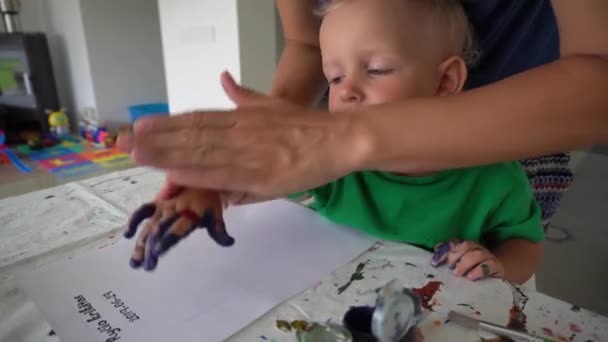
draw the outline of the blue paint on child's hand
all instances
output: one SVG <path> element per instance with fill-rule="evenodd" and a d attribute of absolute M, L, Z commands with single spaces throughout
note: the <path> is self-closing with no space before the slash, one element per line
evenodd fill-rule
<path fill-rule="evenodd" d="M 146 241 L 147 246 L 145 250 L 143 265 L 144 270 L 149 271 L 151 271 L 155 269 L 157 265 L 158 261 L 158 256 L 154 253 L 153 252 L 151 247 L 153 246 L 155 238 L 153 234 L 150 234 L 147 239 L 147 243 Z"/>
<path fill-rule="evenodd" d="M 445 242 L 440 244 L 435 248 L 435 250 L 434 254 L 431 260 L 431 264 L 433 267 L 437 267 L 445 262 L 445 258 L 443 257 L 450 251 L 451 247 L 449 242 Z"/>
<path fill-rule="evenodd" d="M 154 245 L 148 247 L 152 247 L 158 244 L 158 243 L 167 233 L 174 224 L 180 217 L 180 215 L 176 213 L 169 218 L 159 224 L 158 228 L 158 232 L 155 234 L 154 241 Z"/>
<path fill-rule="evenodd" d="M 139 225 L 145 220 L 153 216 L 156 210 L 156 205 L 153 203 L 149 203 L 142 206 L 133 213 L 129 222 L 128 227 L 124 234 L 124 238 L 131 239 L 136 233 Z"/>
<path fill-rule="evenodd" d="M 130 266 L 134 269 L 139 269 L 142 265 L 142 260 L 137 260 L 133 258 L 131 258 L 130 261 Z"/>
<path fill-rule="evenodd" d="M 235 241 L 232 237 L 228 235 L 225 225 L 224 221 L 216 221 L 214 213 L 212 210 L 208 210 L 202 218 L 198 225 L 198 226 L 202 228 L 206 228 L 209 235 L 216 243 L 223 247 L 228 247 L 233 245 Z"/>
<path fill-rule="evenodd" d="M 167 252 L 181 240 L 181 237 L 175 234 L 170 233 L 163 237 L 157 242 L 155 246 L 154 251 L 158 256 L 161 256 Z"/>
<path fill-rule="evenodd" d="M 223 247 L 229 247 L 235 244 L 235 239 L 228 234 L 225 228 L 225 225 L 222 221 L 215 225 L 215 229 L 211 228 L 206 228 L 209 234 L 216 243 Z"/>
<path fill-rule="evenodd" d="M 168 218 L 158 223 L 157 229 L 148 229 L 153 231 L 147 232 L 141 232 L 148 234 L 145 238 L 145 247 L 143 250 L 143 258 L 140 260 L 131 258 L 130 262 L 130 266 L 135 269 L 142 268 L 147 271 L 153 271 L 158 265 L 159 258 L 198 228 L 206 229 L 210 237 L 219 245 L 225 247 L 231 246 L 235 243 L 235 239 L 228 234 L 220 213 L 220 219 L 215 218 L 217 213 L 212 209 L 207 209 L 202 217 L 198 218 L 196 213 L 188 210 L 174 214 Z M 142 222 L 154 216 L 157 212 L 158 208 L 154 203 L 149 203 L 141 207 L 133 213 L 124 236 L 130 239 L 137 233 L 138 227 Z M 184 227 L 184 222 L 179 220 L 182 218 L 188 218 L 192 224 L 190 227 Z"/>
<path fill-rule="evenodd" d="M 159 230 L 159 237 L 154 244 L 153 253 L 157 256 L 162 256 L 182 240 L 189 236 L 196 228 L 201 228 L 206 229 L 210 237 L 221 246 L 225 247 L 232 246 L 235 242 L 234 238 L 228 235 L 223 222 L 215 220 L 215 215 L 212 209 L 208 209 L 198 222 L 195 222 L 191 228 L 185 234 L 181 236 L 172 232 L 168 232 L 168 229 L 174 222 L 173 218 L 168 226 L 164 224 Z"/>

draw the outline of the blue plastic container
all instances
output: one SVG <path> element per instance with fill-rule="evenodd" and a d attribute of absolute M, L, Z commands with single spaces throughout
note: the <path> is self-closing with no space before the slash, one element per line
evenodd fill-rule
<path fill-rule="evenodd" d="M 134 105 L 129 107 L 128 108 L 131 118 L 131 122 L 134 123 L 138 118 L 146 116 L 155 115 L 169 115 L 169 107 L 167 103 L 151 103 L 149 104 Z"/>

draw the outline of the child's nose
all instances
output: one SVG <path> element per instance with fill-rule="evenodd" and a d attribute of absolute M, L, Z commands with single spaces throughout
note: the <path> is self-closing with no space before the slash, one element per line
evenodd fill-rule
<path fill-rule="evenodd" d="M 361 89 L 357 83 L 353 80 L 344 80 L 341 86 L 340 93 L 340 99 L 345 103 L 356 103 L 364 101 L 364 95 Z"/>

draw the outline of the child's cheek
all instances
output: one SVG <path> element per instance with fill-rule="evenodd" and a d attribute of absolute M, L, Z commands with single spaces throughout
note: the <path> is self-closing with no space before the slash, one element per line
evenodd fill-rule
<path fill-rule="evenodd" d="M 370 105 L 376 105 L 390 103 L 399 101 L 416 96 L 417 94 L 417 88 L 413 82 L 409 82 L 402 78 L 388 76 L 384 79 L 376 82 L 373 87 L 370 87 L 368 94 Z"/>

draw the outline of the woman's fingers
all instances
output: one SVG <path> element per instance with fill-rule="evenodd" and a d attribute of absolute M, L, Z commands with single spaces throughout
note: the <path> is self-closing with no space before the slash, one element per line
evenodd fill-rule
<path fill-rule="evenodd" d="M 130 153 L 132 150 L 135 143 L 134 140 L 134 135 L 130 132 L 124 132 L 119 134 L 117 138 L 116 145 L 117 149 L 121 151 L 126 153 Z"/>
<path fill-rule="evenodd" d="M 209 168 L 203 172 L 199 169 L 194 168 L 174 169 L 170 169 L 167 173 L 170 180 L 183 186 L 188 187 L 228 191 L 230 192 L 235 191 L 239 192 L 243 189 L 247 187 L 248 183 L 246 173 L 241 174 L 235 167 L 226 166 L 226 167 Z M 250 172 L 248 177 L 252 177 L 254 173 Z"/>
<path fill-rule="evenodd" d="M 330 115 L 324 112 L 317 112 L 260 94 L 239 86 L 226 72 L 222 77 L 222 83 L 227 94 L 239 105 L 238 109 L 227 111 L 203 111 L 175 116 L 154 116 L 141 118 L 134 124 L 134 133 L 124 137 L 119 144 L 120 148 L 129 152 L 138 164 L 165 169 L 169 172 L 171 181 L 179 185 L 228 191 L 235 191 L 247 194 L 246 203 L 256 202 L 258 198 L 270 199 L 326 184 L 353 171 L 366 151 L 366 144 L 355 143 L 364 131 L 356 129 L 357 117 L 353 115 Z M 353 146 L 362 147 L 353 150 Z"/>
<path fill-rule="evenodd" d="M 220 129 L 199 124 L 176 125 L 172 120 L 182 123 L 187 121 L 178 116 L 166 118 L 144 118 L 148 120 L 161 120 L 152 124 L 148 121 L 136 126 L 141 131 L 136 131 L 130 151 L 138 164 L 176 171 L 188 170 L 193 176 L 187 184 L 180 179 L 174 180 L 181 185 L 191 185 L 198 188 L 208 188 L 243 192 L 267 198 L 273 198 L 325 184 L 350 172 L 356 158 L 349 140 L 353 132 L 344 128 L 348 126 L 346 116 L 337 116 L 311 112 L 303 108 L 275 105 L 271 108 L 251 107 L 221 114 L 235 119 L 226 119 L 226 126 Z M 188 116 L 192 118 L 200 117 L 201 122 L 212 120 L 203 118 L 215 117 L 214 113 L 202 112 Z M 148 129 L 146 125 L 174 128 L 158 131 Z M 350 156 L 345 161 L 344 155 Z"/>
<path fill-rule="evenodd" d="M 245 106 L 254 105 L 261 102 L 273 100 L 268 96 L 263 94 L 241 86 L 237 84 L 233 77 L 229 72 L 226 71 L 221 74 L 220 80 L 225 93 L 229 98 L 232 101 L 238 106 Z"/>
<path fill-rule="evenodd" d="M 256 142 L 260 142 L 255 137 L 242 135 L 239 131 L 241 127 L 217 128 L 201 127 L 194 126 L 176 130 L 167 130 L 162 132 L 144 133 L 137 135 L 134 139 L 136 150 L 143 147 L 153 150 L 172 149 L 191 149 L 203 146 L 216 146 L 224 148 L 230 148 L 241 147 Z M 248 129 L 257 130 L 263 130 L 264 128 L 260 123 L 246 123 Z M 207 114 L 200 114 L 203 116 Z"/>
<path fill-rule="evenodd" d="M 238 206 L 250 204 L 257 203 L 264 201 L 271 200 L 272 198 L 261 196 L 257 196 L 253 194 L 244 192 L 230 191 L 223 191 L 222 194 L 221 199 L 224 209 L 226 209 L 230 206 Z"/>
<path fill-rule="evenodd" d="M 175 184 L 167 179 L 159 192 L 156 196 L 156 200 L 159 201 L 164 201 L 169 200 L 175 197 L 181 193 L 184 189 L 183 187 L 176 184 Z"/>
<path fill-rule="evenodd" d="M 143 117 L 137 120 L 133 128 L 135 135 L 154 133 L 162 133 L 175 130 L 180 131 L 191 128 L 206 129 L 216 128 L 217 129 L 224 129 L 234 127 L 240 120 L 245 118 L 241 114 L 233 115 L 234 111 L 226 110 L 194 112 L 173 116 L 155 116 Z M 273 98 L 238 85 L 229 73 L 225 72 L 221 74 L 221 83 L 225 92 L 234 103 L 240 107 L 244 107 L 266 103 L 271 104 L 279 102 Z M 264 123 L 257 120 L 250 120 L 257 123 L 261 127 Z"/>
<path fill-rule="evenodd" d="M 133 132 L 135 136 L 143 135 L 152 136 L 159 134 L 176 131 L 180 132 L 190 129 L 206 130 L 219 129 L 227 129 L 235 126 L 242 116 L 232 114 L 234 111 L 226 110 L 219 110 L 217 111 L 207 111 L 193 112 L 172 116 L 149 116 L 138 119 L 133 126 Z"/>
<path fill-rule="evenodd" d="M 201 146 L 189 148 L 185 146 L 173 148 L 162 148 L 155 150 L 134 152 L 132 155 L 133 159 L 140 165 L 148 165 L 166 169 L 179 168 L 197 168 L 202 171 L 209 168 L 226 166 L 239 163 L 241 160 L 239 150 L 229 150 L 219 147 L 211 145 L 201 145 Z"/>

